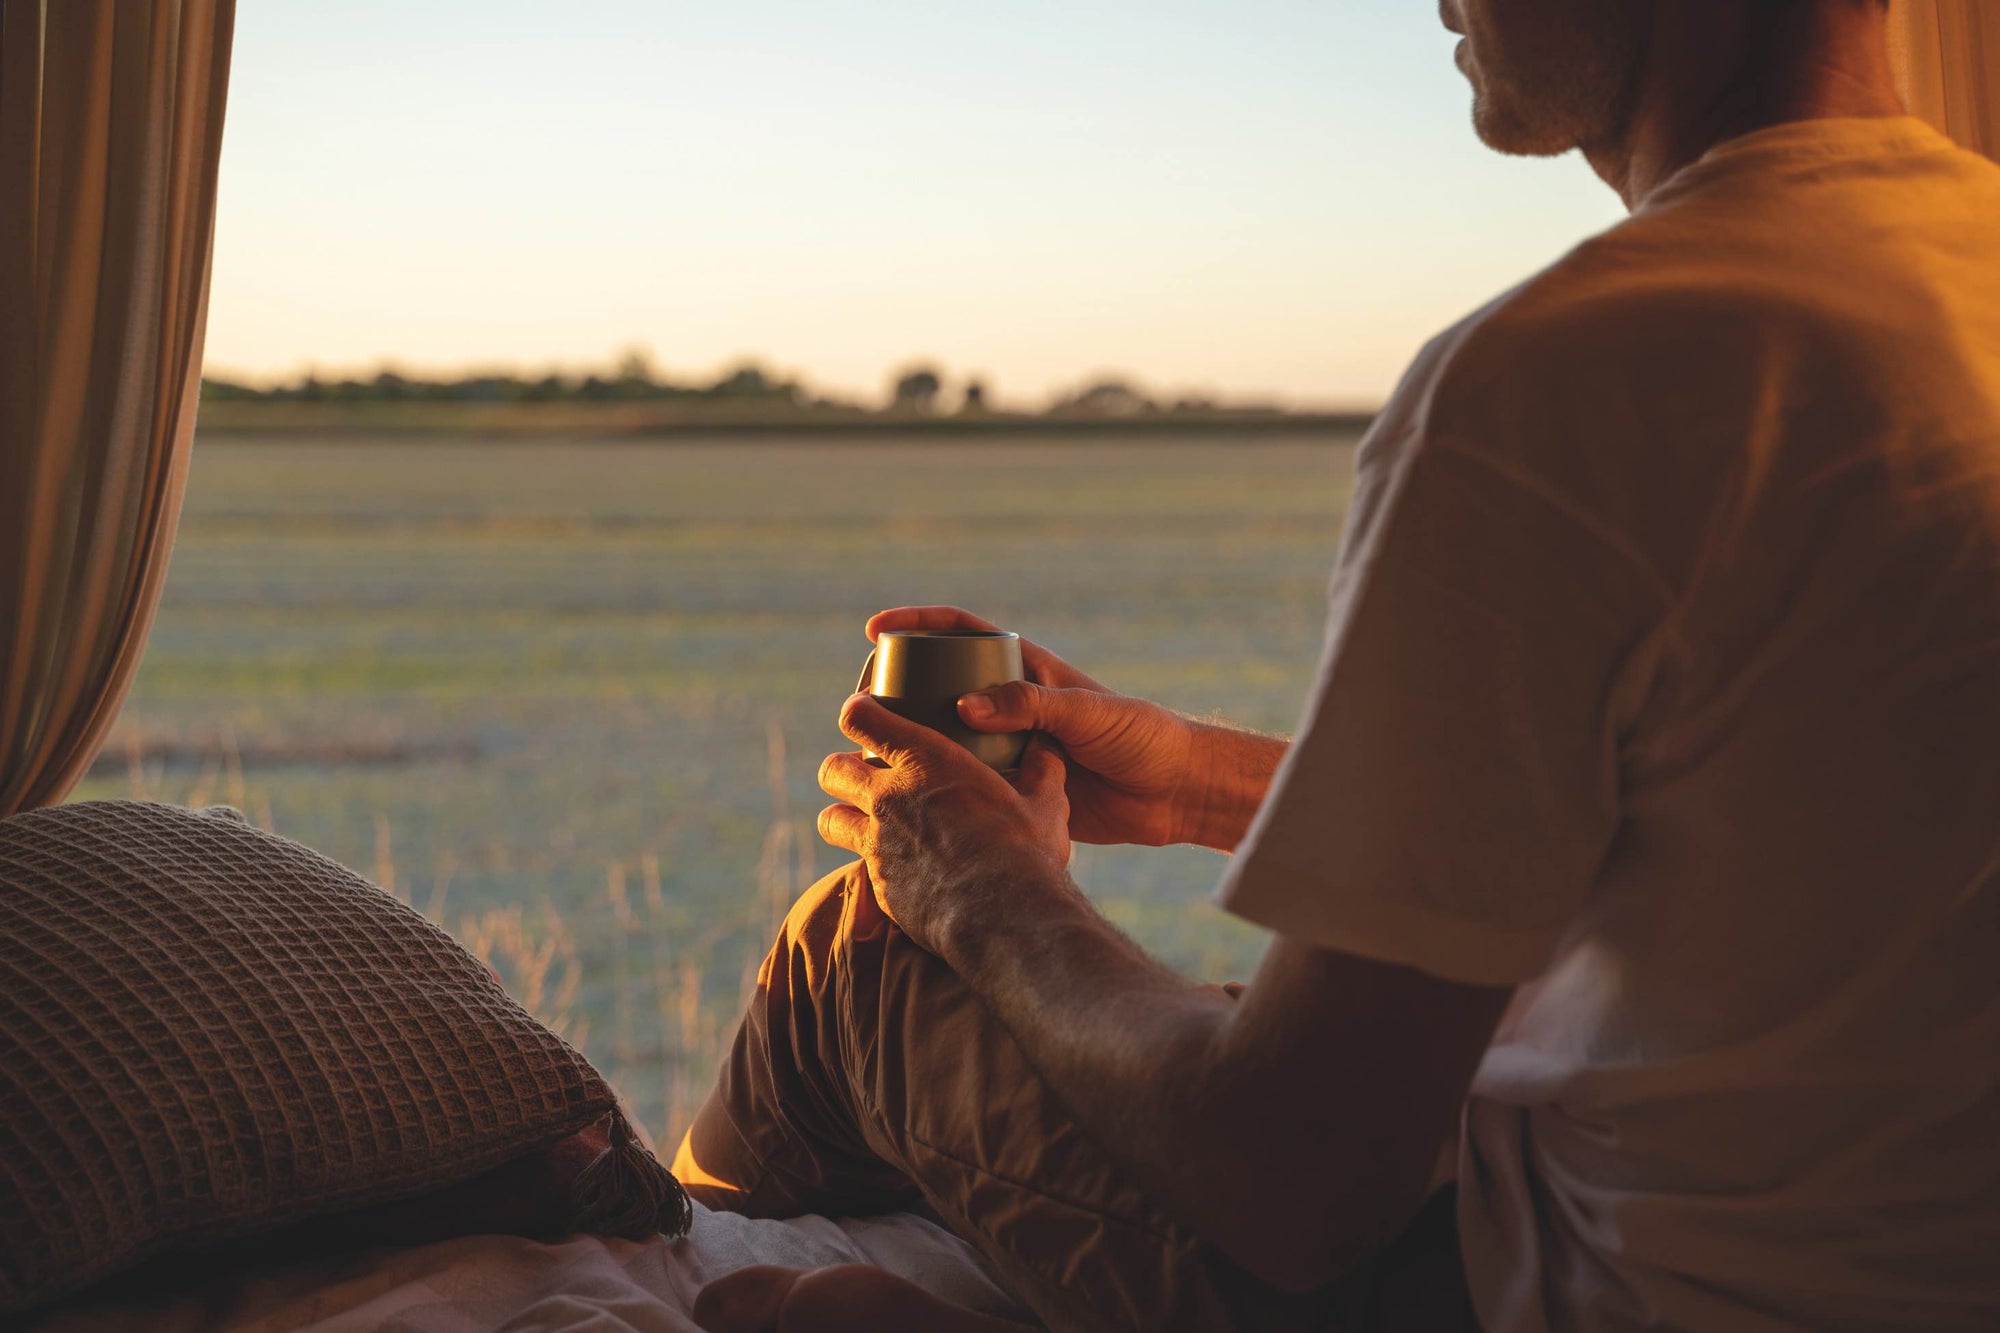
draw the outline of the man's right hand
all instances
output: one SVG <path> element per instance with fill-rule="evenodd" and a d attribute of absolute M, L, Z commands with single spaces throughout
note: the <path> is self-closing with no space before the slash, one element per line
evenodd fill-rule
<path fill-rule="evenodd" d="M 1284 741 L 1197 723 L 1157 704 L 1117 694 L 1042 647 L 1022 639 L 1027 679 L 962 698 L 959 713 L 969 727 L 983 732 L 1040 731 L 1058 742 L 1067 758 L 1071 839 L 1082 842 L 1157 845 L 1188 841 L 1232 851 L 1260 801 L 1285 745 Z M 994 630 L 997 626 L 957 607 L 903 607 L 878 613 L 866 624 L 869 640 L 888 630 Z"/>

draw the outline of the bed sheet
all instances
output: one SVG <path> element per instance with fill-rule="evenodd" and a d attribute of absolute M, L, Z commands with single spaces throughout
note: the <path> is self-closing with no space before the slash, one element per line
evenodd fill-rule
<path fill-rule="evenodd" d="M 468 1237 L 404 1250 L 378 1250 L 229 1276 L 203 1288 L 139 1303 L 83 1298 L 36 1321 L 34 1333 L 198 1333 L 492 1333 L 696 1333 L 689 1313 L 700 1287 L 716 1277 L 755 1263 L 810 1267 L 852 1262 L 868 1263 L 896 1272 L 956 1305 L 1033 1323 L 972 1247 L 925 1218 L 904 1214 L 871 1219 L 754 1220 L 697 1207 L 692 1232 L 679 1242 L 578 1238 L 550 1245 L 501 1235 Z"/>

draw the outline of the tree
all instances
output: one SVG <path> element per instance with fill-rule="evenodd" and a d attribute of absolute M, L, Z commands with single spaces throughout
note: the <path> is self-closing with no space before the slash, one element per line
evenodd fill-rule
<path fill-rule="evenodd" d="M 626 348 L 620 355 L 616 369 L 617 380 L 628 385 L 651 388 L 656 382 L 656 372 L 650 349 L 642 345 L 635 344 Z"/>
<path fill-rule="evenodd" d="M 200 396 L 202 402 L 239 401 L 254 401 L 266 395 L 253 387 L 230 380 L 204 377 L 201 381 Z"/>
<path fill-rule="evenodd" d="M 935 370 L 927 366 L 918 366 L 904 373 L 894 381 L 891 407 L 898 409 L 926 413 L 933 411 L 942 388 L 942 380 Z"/>
<path fill-rule="evenodd" d="M 1104 378 L 1093 382 L 1076 394 L 1056 400 L 1051 406 L 1051 412 L 1094 417 L 1129 417 L 1149 414 L 1158 411 L 1157 403 L 1128 382 L 1117 378 Z"/>

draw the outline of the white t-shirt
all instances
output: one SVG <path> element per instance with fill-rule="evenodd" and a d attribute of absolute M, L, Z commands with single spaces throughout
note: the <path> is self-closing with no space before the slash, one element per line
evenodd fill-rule
<path fill-rule="evenodd" d="M 1462 1126 L 1460 1220 L 1468 1278 L 1488 1333 L 1549 1329 L 1886 1330 L 2000 1328 L 2000 248 L 2000 169 L 1909 119 L 1792 123 L 1726 143 L 1661 186 L 1633 216 L 1427 347 L 1359 452 L 1357 496 L 1334 577 L 1323 673 L 1277 785 L 1219 893 L 1228 909 L 1289 936 L 1475 983 L 1521 984 L 1474 1081 Z"/>

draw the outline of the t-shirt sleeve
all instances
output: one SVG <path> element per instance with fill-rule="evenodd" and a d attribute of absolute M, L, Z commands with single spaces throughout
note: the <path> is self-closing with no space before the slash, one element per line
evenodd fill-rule
<path fill-rule="evenodd" d="M 1498 459 L 1442 440 L 1370 441 L 1363 452 L 1355 502 L 1332 583 L 1327 645 L 1302 727 L 1248 836 L 1217 891 L 1226 910 L 1293 938 L 1475 984 L 1516 984 L 1541 972 L 1585 901 L 1620 818 L 1618 763 L 1620 721 L 1641 681 L 1667 598 L 1643 562 L 1570 497 Z"/>

